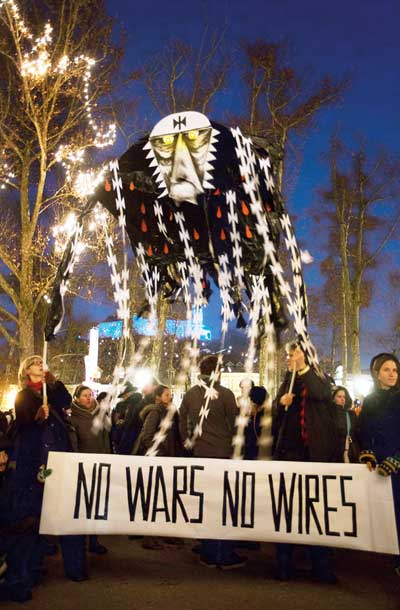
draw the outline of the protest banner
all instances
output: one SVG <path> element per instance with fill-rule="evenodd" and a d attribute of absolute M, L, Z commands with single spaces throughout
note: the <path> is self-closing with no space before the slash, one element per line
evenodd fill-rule
<path fill-rule="evenodd" d="M 181 458 L 167 458 L 50 452 L 48 466 L 53 473 L 46 479 L 40 531 L 44 534 L 135 534 L 220 539 L 249 540 L 323 545 L 397 554 L 399 551 L 390 478 L 384 478 L 369 472 L 364 465 Z"/>

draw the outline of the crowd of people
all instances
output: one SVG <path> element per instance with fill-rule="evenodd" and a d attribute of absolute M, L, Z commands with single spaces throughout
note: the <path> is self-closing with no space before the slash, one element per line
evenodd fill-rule
<path fill-rule="evenodd" d="M 45 556 L 57 552 L 57 547 L 38 532 L 45 479 L 51 474 L 47 468 L 48 452 L 53 451 L 134 455 L 182 456 L 230 459 L 239 413 L 245 420 L 242 457 L 249 460 L 259 459 L 260 438 L 266 421 L 270 421 L 271 455 L 273 460 L 312 462 L 362 462 L 371 470 L 392 478 L 397 528 L 400 536 L 400 363 L 393 354 L 383 353 L 372 358 L 371 371 L 375 386 L 374 391 L 366 397 L 360 416 L 354 410 L 347 388 L 332 386 L 330 378 L 308 364 L 300 345 L 295 342 L 287 345 L 287 372 L 277 395 L 271 403 L 267 390 L 249 380 L 243 380 L 239 399 L 228 389 L 221 385 L 216 375 L 218 357 L 210 355 L 200 361 L 199 381 L 184 394 L 180 407 L 173 407 L 171 389 L 154 378 L 140 391 L 129 382 L 125 384 L 114 411 L 110 412 L 110 396 L 104 392 L 96 397 L 91 388 L 81 383 L 71 395 L 63 384 L 44 368 L 41 356 L 31 356 L 21 364 L 19 375 L 20 390 L 15 399 L 15 418 L 2 416 L 0 423 L 0 600 L 26 601 L 31 598 L 33 587 L 42 579 Z M 106 554 L 108 549 L 94 536 L 59 536 L 65 577 L 77 582 L 88 579 L 87 553 Z M 202 539 L 193 548 L 204 566 L 225 570 L 242 566 L 247 562 L 237 550 L 242 544 L 229 540 Z M 308 546 L 314 579 L 324 583 L 336 583 L 330 550 L 325 546 Z M 277 544 L 277 577 L 282 581 L 295 576 L 293 544 Z M 176 539 L 146 537 L 141 544 L 149 550 L 161 549 L 165 543 L 178 543 Z M 209 395 L 208 414 L 202 423 L 202 434 L 192 435 L 199 425 L 206 397 Z M 395 570 L 400 577 L 400 557 L 396 557 Z"/>

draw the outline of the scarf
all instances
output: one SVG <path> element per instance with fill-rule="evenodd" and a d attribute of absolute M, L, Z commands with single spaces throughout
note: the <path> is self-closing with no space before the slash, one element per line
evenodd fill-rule
<path fill-rule="evenodd" d="M 29 380 L 27 384 L 27 387 L 34 391 L 38 393 L 41 393 L 43 387 L 43 383 L 42 381 L 34 382 L 30 380 Z"/>

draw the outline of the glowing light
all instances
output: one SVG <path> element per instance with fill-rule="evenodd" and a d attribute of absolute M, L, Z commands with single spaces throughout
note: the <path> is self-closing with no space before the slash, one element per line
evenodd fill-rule
<path fill-rule="evenodd" d="M 17 386 L 15 385 L 10 385 L 8 390 L 4 393 L 2 402 L 1 406 L 1 410 L 7 411 L 14 408 L 15 400 L 17 394 L 19 390 Z"/>
<path fill-rule="evenodd" d="M 369 394 L 373 389 L 373 382 L 369 375 L 360 375 L 354 377 L 353 382 L 354 393 L 358 396 L 365 396 Z"/>
<path fill-rule="evenodd" d="M 174 136 L 172 135 L 164 135 L 162 139 L 164 144 L 170 145 L 171 144 L 174 142 Z"/>
<path fill-rule="evenodd" d="M 133 385 L 140 391 L 146 386 L 150 384 L 154 376 L 150 368 L 139 368 L 135 369 L 130 377 Z"/>
<path fill-rule="evenodd" d="M 83 82 L 83 103 L 87 120 L 92 132 L 92 140 L 85 143 L 85 148 L 78 148 L 67 145 L 62 145 L 56 153 L 56 160 L 62 164 L 66 172 L 67 182 L 73 185 L 74 194 L 80 198 L 85 198 L 91 194 L 102 177 L 102 173 L 94 175 L 91 169 L 82 173 L 75 168 L 83 162 L 85 149 L 92 147 L 103 149 L 114 144 L 116 137 L 116 126 L 112 123 L 107 126 L 100 125 L 93 117 L 93 104 L 90 92 L 90 82 L 92 75 L 92 70 L 96 63 L 94 59 L 83 54 L 72 58 L 65 55 L 58 58 L 52 63 L 53 50 L 51 45 L 53 29 L 50 23 L 46 23 L 42 35 L 35 39 L 25 24 L 20 14 L 17 4 L 14 0 L 0 0 L 0 9 L 4 7 L 9 8 L 10 16 L 14 21 L 15 27 L 20 36 L 20 44 L 23 51 L 27 49 L 23 54 L 20 65 L 20 71 L 22 78 L 28 81 L 28 86 L 32 81 L 36 83 L 63 74 L 66 80 L 70 77 L 76 78 L 78 68 Z M 8 175 L 3 165 L 0 169 L 1 188 L 5 188 L 4 183 L 15 176 Z"/>

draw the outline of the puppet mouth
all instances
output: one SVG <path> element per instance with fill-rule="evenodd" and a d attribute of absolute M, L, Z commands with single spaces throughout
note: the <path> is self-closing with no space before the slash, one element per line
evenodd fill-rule
<path fill-rule="evenodd" d="M 197 195 L 198 195 L 204 192 L 202 188 L 201 190 L 192 183 L 188 181 L 181 181 L 179 182 L 171 183 L 169 190 L 169 194 L 171 198 L 175 201 L 179 203 L 185 201 L 197 205 Z"/>

